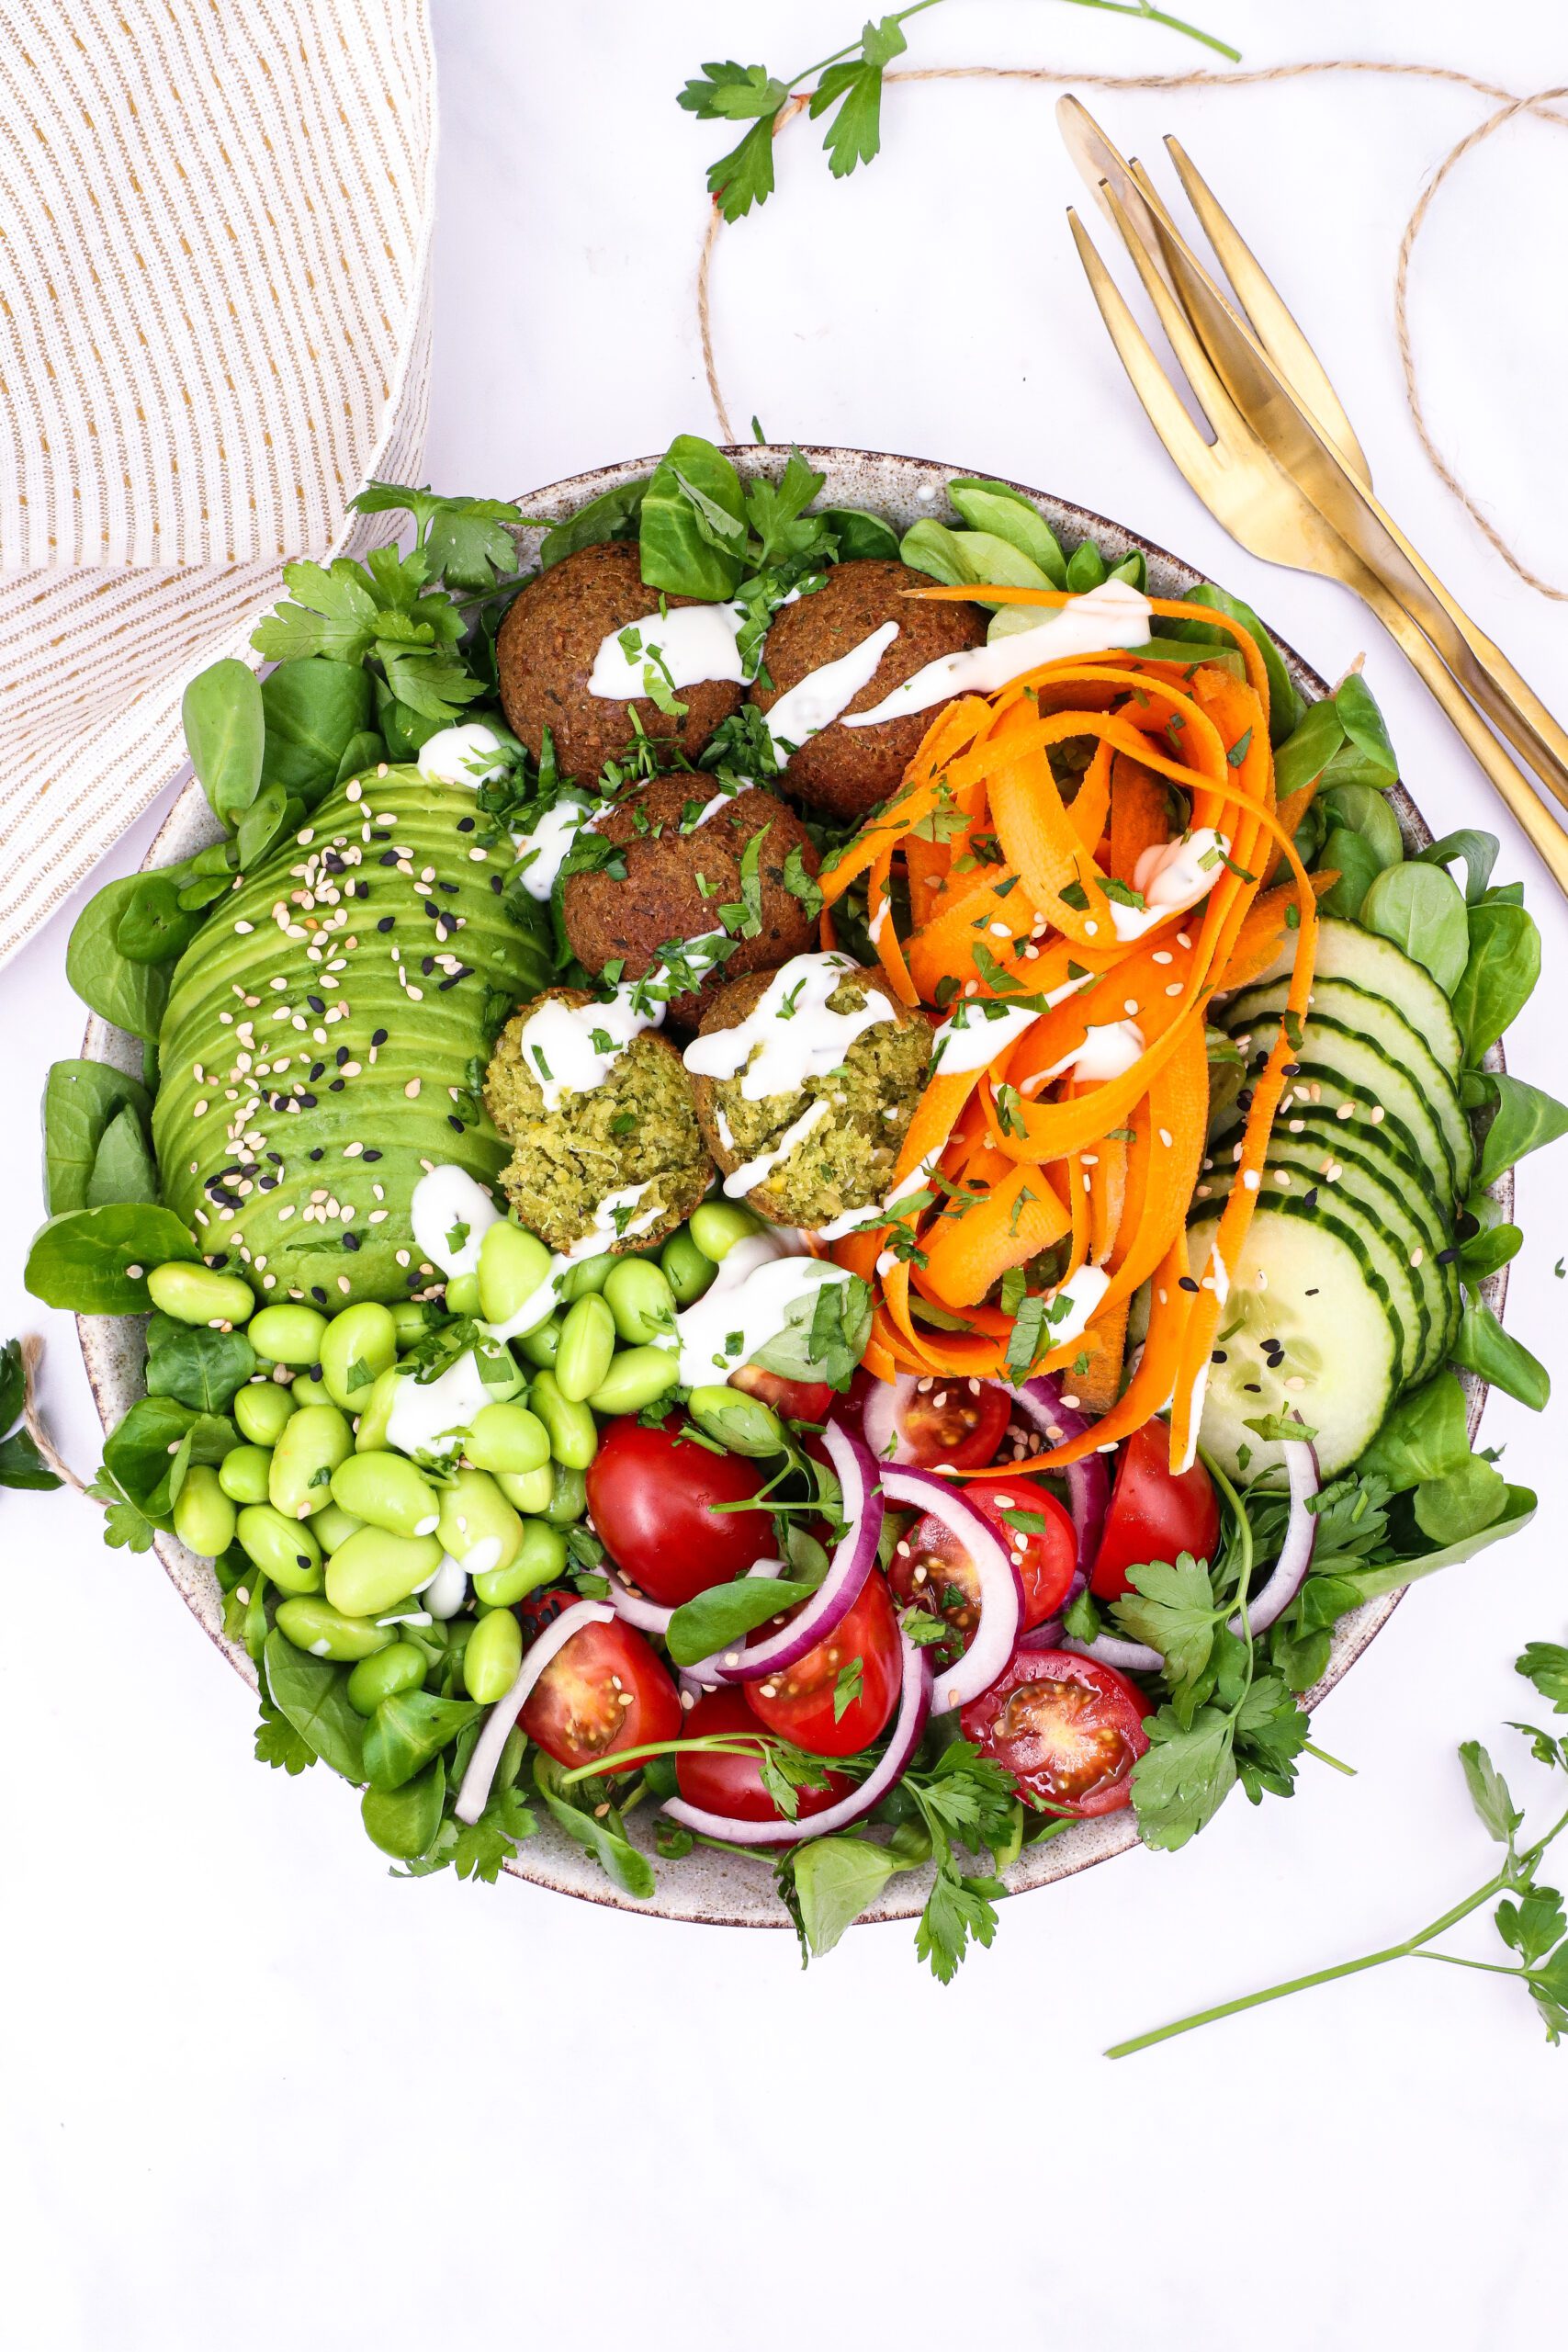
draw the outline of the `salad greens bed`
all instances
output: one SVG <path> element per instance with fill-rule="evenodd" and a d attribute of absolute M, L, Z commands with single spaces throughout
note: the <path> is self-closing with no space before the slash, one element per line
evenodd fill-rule
<path fill-rule="evenodd" d="M 288 595 L 254 635 L 268 675 L 223 662 L 194 681 L 185 701 L 189 752 L 223 838 L 175 866 L 109 883 L 83 910 L 69 942 L 69 977 L 92 1009 L 143 1043 L 141 1076 L 80 1058 L 54 1065 L 42 1105 L 48 1212 L 28 1263 L 36 1295 L 86 1315 L 150 1313 L 145 1393 L 107 1438 L 97 1484 L 109 1544 L 144 1552 L 159 1533 L 210 1534 L 228 1634 L 253 1659 L 262 1687 L 257 1757 L 293 1776 L 319 1762 L 362 1790 L 367 1831 L 413 1876 L 443 1868 L 491 1882 L 544 1816 L 580 1844 L 626 1894 L 649 1897 L 655 1871 L 626 1820 L 675 1789 L 669 1743 L 654 1743 L 635 1778 L 568 1771 L 513 1731 L 477 1821 L 454 1811 L 495 1676 L 464 1671 L 482 1613 L 397 1625 L 414 1680 L 382 1690 L 367 1713 L 350 1692 L 362 1653 L 311 1654 L 304 1591 L 267 1575 L 233 1532 L 242 1500 L 254 1394 L 285 1378 L 245 1329 L 245 1317 L 163 1312 L 183 1270 L 235 1270 L 164 1203 L 152 1132 L 161 1021 L 175 966 L 202 957 L 216 909 L 347 779 L 413 757 L 434 734 L 482 710 L 501 769 L 472 797 L 491 835 L 528 835 L 567 788 L 549 754 L 530 759 L 496 711 L 495 631 L 520 585 L 514 505 L 374 483 L 359 505 L 412 517 L 412 545 L 284 571 Z M 1483 1060 L 1528 1000 L 1540 968 L 1540 938 L 1517 884 L 1494 884 L 1495 840 L 1470 829 L 1408 854 L 1388 796 L 1397 766 L 1376 702 L 1355 673 L 1324 701 L 1303 705 L 1274 645 L 1248 607 L 1211 584 L 1190 599 L 1245 623 L 1269 663 L 1279 797 L 1316 784 L 1295 838 L 1329 919 L 1393 947 L 1443 993 L 1460 1045 L 1456 1091 L 1474 1148 L 1442 1274 L 1451 1327 L 1420 1379 L 1391 1397 L 1369 1443 L 1312 1498 L 1317 1543 L 1300 1592 L 1265 1632 L 1249 1630 L 1247 1600 L 1281 1549 L 1289 1506 L 1267 1468 L 1278 1442 L 1313 1436 L 1298 1415 L 1259 1415 L 1229 1473 L 1212 1461 L 1223 1530 L 1214 1555 L 1136 1566 L 1123 1598 L 1073 1602 L 1069 1638 L 1131 1637 L 1164 1658 L 1131 1795 L 1144 1843 L 1174 1850 L 1205 1825 L 1238 1781 L 1250 1800 L 1292 1793 L 1335 1629 L 1348 1613 L 1522 1528 L 1536 1501 L 1470 1442 L 1459 1367 L 1540 1409 L 1549 1380 L 1481 1295 L 1522 1241 L 1493 1197 L 1499 1178 L 1568 1126 L 1564 1105 Z M 923 519 L 901 536 L 874 514 L 815 506 L 825 482 L 795 450 L 774 478 L 743 479 L 723 450 L 682 435 L 652 472 L 544 530 L 540 568 L 607 538 L 636 539 L 651 591 L 738 602 L 753 673 L 773 612 L 839 559 L 893 555 L 942 582 L 1085 591 L 1113 576 L 1144 586 L 1144 558 L 1066 547 L 1009 484 L 961 478 L 951 485 L 953 520 Z M 939 1719 L 902 1778 L 866 1822 L 789 1849 L 775 1872 L 807 1954 L 824 1953 L 897 1873 L 933 1866 L 917 1949 L 945 1981 L 971 1941 L 990 1942 L 1006 1871 L 1026 1843 L 1060 1835 L 1072 1821 L 1023 1804 L 1010 1776 Z M 498 1402 L 547 1375 L 547 1359 L 486 1340 L 476 1299 L 439 1285 L 389 1311 L 397 1352 L 430 1380 L 478 1344 Z M 806 1592 L 827 1566 L 800 1514 L 832 1510 L 832 1489 L 791 1430 L 768 1417 L 779 1549 Z M 559 1583 L 589 1598 L 606 1590 L 603 1548 L 583 1520 L 581 1462 L 557 1444 L 537 1515 Z M 787 1335 L 774 1371 L 845 1389 L 865 1340 L 858 1304 Z M 532 985 L 597 982 L 570 960 L 557 888 L 552 907 L 509 888 L 504 900 Z M 703 786 L 774 777 L 771 749 L 744 707 L 700 760 Z M 758 1731 L 751 1745 L 784 1815 L 823 1769 L 787 1740 Z M 1216 1137 L 1246 1082 L 1247 1046 L 1217 1023 L 1209 1035 Z M 1240 662 L 1222 630 L 1196 620 L 1155 624 L 1159 651 L 1190 644 L 1195 663 Z M 780 1587 L 690 1629 L 691 1658 L 777 1610 Z M 601 780 L 608 793 L 686 763 L 647 736 Z M 392 1354 L 348 1365 L 342 1411 L 365 1412 Z M 760 1452 L 740 1407 L 704 1426 L 716 1451 Z M 49 1474 L 15 1435 L 0 1443 L 0 1478 Z M 654 1843 L 668 1861 L 709 1840 L 660 1817 Z M 0 1364 L 0 1424 L 17 1419 L 19 1365 L 11 1350 Z M 850 896 L 840 935 L 868 960 L 863 902 Z M 993 637 L 1032 616 L 993 595 Z M 917 1639 L 942 1640 L 941 1622 L 908 1614 Z M 825 853 L 856 831 L 812 827 Z M 491 1036 L 513 1008 L 505 995 L 486 1014 Z M 682 1391 L 645 1399 L 655 1420 Z M 841 1767 L 863 1779 L 874 1753 Z M 459 1473 L 424 1468 L 438 1489 Z"/>

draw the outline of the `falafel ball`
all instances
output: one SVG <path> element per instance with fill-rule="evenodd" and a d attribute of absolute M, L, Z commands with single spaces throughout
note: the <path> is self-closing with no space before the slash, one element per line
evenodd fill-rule
<path fill-rule="evenodd" d="M 772 686 L 753 685 L 749 697 L 764 712 L 810 673 L 846 655 L 888 620 L 897 622 L 899 634 L 886 649 L 871 681 L 848 703 L 846 716 L 868 710 L 931 661 L 984 644 L 988 618 L 980 606 L 964 602 L 931 602 L 910 599 L 902 592 L 932 584 L 926 575 L 891 560 L 859 559 L 830 568 L 823 587 L 778 611 L 764 643 L 763 668 Z M 784 788 L 835 820 L 856 820 L 893 795 L 942 704 L 863 729 L 849 729 L 837 719 L 793 752 L 782 775 Z"/>
<path fill-rule="evenodd" d="M 559 561 L 524 588 L 507 611 L 495 640 L 500 697 L 508 725 L 536 758 L 548 728 L 562 776 L 591 784 L 607 761 L 623 757 L 633 745 L 638 727 L 651 739 L 672 743 L 688 758 L 695 758 L 722 721 L 740 706 L 740 687 L 732 682 L 708 681 L 681 688 L 676 699 L 686 707 L 679 719 L 664 714 L 646 696 L 625 702 L 592 694 L 587 684 L 604 639 L 658 615 L 661 595 L 642 582 L 638 550 L 635 543 L 615 541 L 587 547 Z M 701 601 L 672 594 L 662 600 L 671 609 Z"/>
<path fill-rule="evenodd" d="M 885 1200 L 902 1143 L 927 1080 L 932 1031 L 921 1011 L 902 1004 L 882 974 L 850 965 L 826 999 L 827 1011 L 848 1018 L 875 1000 L 886 1014 L 850 1036 L 840 1063 L 790 1091 L 749 1099 L 744 1090 L 745 1068 L 728 1079 L 693 1074 L 697 1114 L 707 1148 L 727 1179 L 761 1161 L 766 1171 L 743 1195 L 759 1213 L 777 1224 L 814 1228 Z M 798 963 L 777 974 L 755 974 L 720 988 L 705 1012 L 699 1034 L 704 1039 L 743 1023 L 773 992 L 781 1018 L 798 1018 L 802 1002 Z M 798 1137 L 771 1167 L 765 1164 L 797 1127 Z"/>
<path fill-rule="evenodd" d="M 556 1250 L 567 1251 L 594 1230 L 613 1195 L 641 1194 L 620 1202 L 625 1227 L 603 1242 L 606 1255 L 644 1249 L 671 1234 L 702 1200 L 713 1173 L 695 1118 L 693 1086 L 676 1049 L 656 1031 L 643 1031 L 614 1059 L 603 1082 L 586 1093 L 566 1093 L 552 1110 L 523 1040 L 529 1022 L 551 1000 L 570 1008 L 592 1007 L 596 1001 L 586 991 L 553 988 L 522 1006 L 501 1033 L 487 1072 L 483 1095 L 491 1121 L 513 1149 L 498 1180 L 521 1223 Z M 610 1225 L 622 1222 L 611 1209 Z"/>
<path fill-rule="evenodd" d="M 610 962 L 623 962 L 626 980 L 640 978 L 656 961 L 660 947 L 672 940 L 692 942 L 724 929 L 720 910 L 745 904 L 742 860 L 750 842 L 762 835 L 756 873 L 760 927 L 753 937 L 739 929 L 732 950 L 703 986 L 671 1001 L 670 1018 L 694 1027 L 719 981 L 771 967 L 812 944 L 813 922 L 785 877 L 786 861 L 798 850 L 796 876 L 816 876 L 818 858 L 800 819 L 767 789 L 756 786 L 724 798 L 702 775 L 676 775 L 657 779 L 625 797 L 592 825 L 592 834 L 623 851 L 624 879 L 604 868 L 569 875 L 562 894 L 562 920 L 572 953 L 595 975 Z"/>

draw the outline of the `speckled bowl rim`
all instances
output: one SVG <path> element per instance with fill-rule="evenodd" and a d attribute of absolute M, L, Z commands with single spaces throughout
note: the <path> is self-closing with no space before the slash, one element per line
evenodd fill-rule
<path fill-rule="evenodd" d="M 657 1894 L 643 1904 L 623 1894 L 551 1823 L 523 1846 L 508 1871 L 538 1886 L 589 1902 L 694 1924 L 779 1928 L 791 1925 L 773 1890 L 769 1862 L 699 1849 L 677 1863 L 659 1863 Z M 865 507 L 908 522 L 940 509 L 948 481 L 973 477 L 974 469 L 888 453 L 807 445 L 804 455 L 827 479 L 825 503 Z M 1012 483 L 1069 543 L 1091 535 L 1113 559 L 1141 549 L 1155 593 L 1179 596 L 1205 576 L 1142 535 L 1071 501 Z M 142 1317 L 78 1317 L 78 1330 L 89 1385 L 106 1432 L 141 1391 Z M 1077 1826 L 1023 1853 L 1006 1877 L 1015 1894 L 1065 1880 L 1139 1843 L 1130 1811 Z M 211 1568 L 169 1536 L 159 1534 L 154 1546 L 165 1573 L 214 1646 L 254 1690 L 256 1673 L 243 1649 L 222 1633 L 220 1598 Z M 595 497 L 650 473 L 658 458 L 649 456 L 569 477 L 519 498 L 522 512 L 548 523 L 566 517 Z M 191 778 L 181 791 L 142 862 L 144 870 L 174 862 L 217 836 L 197 783 Z M 1336 1633 L 1325 1674 L 1307 1698 L 1313 1707 L 1335 1687 L 1389 1621 L 1404 1591 L 1371 1600 L 1345 1620 Z M 898 1876 L 863 1922 L 912 1919 L 923 1906 L 929 1874 Z M 140 1068 L 139 1044 L 94 1015 L 87 1024 L 82 1053 L 130 1069 Z M 1425 847 L 1433 836 L 1402 784 L 1390 796 L 1408 846 Z M 1326 695 L 1328 685 L 1296 652 L 1277 639 L 1291 676 L 1307 701 Z M 788 453 L 783 447 L 745 445 L 728 451 L 743 474 L 778 465 Z M 1485 1385 L 1465 1374 L 1469 1423 L 1473 1438 L 1484 1405 Z M 1506 1288 L 1506 1268 L 1484 1286 L 1488 1301 L 1500 1314 Z M 649 1818 L 639 1813 L 630 1825 L 637 1840 L 652 1854 Z M 525 560 L 532 559 L 543 532 L 535 528 L 521 535 Z M 1512 1209 L 1512 1178 L 1495 1188 L 1507 1213 Z M 1487 1067 L 1503 1066 L 1495 1047 Z"/>

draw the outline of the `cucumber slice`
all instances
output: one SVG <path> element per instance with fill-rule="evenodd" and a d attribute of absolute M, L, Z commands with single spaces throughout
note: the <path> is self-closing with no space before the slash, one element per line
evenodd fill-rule
<path fill-rule="evenodd" d="M 1462 1045 L 1448 998 L 1426 968 L 1404 955 L 1393 943 L 1346 920 L 1329 917 L 1319 920 L 1314 963 L 1314 980 L 1343 979 L 1382 998 L 1396 1008 L 1427 1043 L 1451 1076 L 1457 1075 L 1462 1062 Z M 1293 961 L 1294 937 L 1290 934 L 1284 950 L 1253 985 L 1261 988 L 1289 977 Z"/>
<path fill-rule="evenodd" d="M 1402 1012 L 1385 1000 L 1347 980 L 1314 978 L 1307 1022 L 1303 1025 L 1303 1047 L 1311 1051 L 1314 1025 L 1328 1018 L 1376 1046 L 1393 1064 L 1415 1082 L 1442 1130 L 1455 1170 L 1457 1191 L 1466 1190 L 1474 1161 L 1473 1138 L 1449 1072 Z M 1269 1042 L 1286 998 L 1283 987 L 1244 989 L 1226 1011 L 1225 1026 L 1234 1038 L 1250 1030 Z"/>
<path fill-rule="evenodd" d="M 1314 1432 L 1321 1473 L 1329 1477 L 1358 1458 L 1374 1436 L 1396 1394 L 1398 1344 L 1385 1294 L 1347 1229 L 1325 1216 L 1302 1213 L 1298 1205 L 1259 1202 L 1233 1276 L 1208 1376 L 1201 1425 L 1201 1442 L 1231 1476 L 1239 1475 L 1241 1449 L 1248 1449 L 1247 1477 L 1280 1460 L 1279 1447 L 1246 1426 L 1262 1416 L 1297 1414 Z M 1209 1216 L 1190 1227 L 1188 1239 L 1194 1274 L 1205 1272 L 1218 1219 Z"/>
<path fill-rule="evenodd" d="M 1279 1116 L 1288 1118 L 1296 1109 L 1325 1102 L 1336 1111 L 1348 1102 L 1352 1106 L 1347 1124 L 1353 1128 L 1364 1122 L 1375 1128 L 1388 1124 L 1428 1184 L 1438 1191 L 1445 1212 L 1456 1195 L 1455 1171 L 1445 1134 L 1414 1081 L 1388 1061 L 1377 1046 L 1327 1019 L 1304 1023 L 1302 1048 L 1285 1087 Z M 1256 1076 L 1267 1058 L 1268 1046 L 1261 1041 L 1248 1057 L 1248 1076 Z"/>
<path fill-rule="evenodd" d="M 1399 1328 L 1398 1381 L 1402 1387 L 1413 1384 L 1428 1360 L 1434 1344 L 1430 1305 L 1423 1272 L 1427 1261 L 1425 1246 L 1403 1216 L 1397 1195 L 1373 1179 L 1359 1179 L 1348 1160 L 1334 1160 L 1332 1182 L 1306 1155 L 1271 1148 L 1259 1196 L 1343 1227 L 1382 1283 Z M 1195 1193 L 1195 1214 L 1201 1217 L 1223 1206 L 1232 1186 L 1204 1178 Z"/>

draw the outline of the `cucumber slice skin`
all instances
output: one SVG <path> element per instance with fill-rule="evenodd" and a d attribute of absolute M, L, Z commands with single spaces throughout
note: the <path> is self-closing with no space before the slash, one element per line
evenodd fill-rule
<path fill-rule="evenodd" d="M 1393 1318 L 1350 1237 L 1334 1229 L 1334 1221 L 1273 1201 L 1259 1204 L 1232 1280 L 1215 1352 L 1223 1361 L 1210 1365 L 1201 1424 L 1201 1442 L 1231 1476 L 1238 1474 L 1240 1448 L 1248 1448 L 1247 1478 L 1280 1461 L 1280 1447 L 1246 1428 L 1247 1421 L 1276 1413 L 1296 1412 L 1314 1431 L 1321 1473 L 1329 1478 L 1364 1453 L 1397 1394 L 1397 1346 Z M 1189 1227 L 1190 1260 L 1195 1274 L 1205 1269 L 1218 1219 L 1210 1216 Z M 1270 1373 L 1261 1349 L 1233 1329 L 1239 1317 L 1249 1331 L 1280 1338 L 1286 1352 L 1280 1371 Z"/>
<path fill-rule="evenodd" d="M 1278 1116 L 1288 1117 L 1293 1108 L 1326 1100 L 1336 1108 L 1348 1100 L 1355 1106 L 1348 1124 L 1353 1129 L 1361 1119 L 1374 1127 L 1388 1124 L 1447 1208 L 1458 1195 L 1456 1171 L 1443 1130 L 1412 1080 L 1390 1064 L 1376 1045 L 1328 1019 L 1304 1023 L 1302 1051 L 1293 1065 Z M 1267 1059 L 1267 1047 L 1248 1057 L 1248 1077 L 1255 1077 Z"/>
<path fill-rule="evenodd" d="M 1329 1020 L 1365 1040 L 1414 1083 L 1441 1129 L 1453 1165 L 1457 1192 L 1463 1193 L 1474 1164 L 1474 1145 L 1469 1124 L 1447 1070 L 1403 1013 L 1385 1001 L 1346 980 L 1314 980 L 1303 1035 L 1303 1051 L 1312 1052 L 1314 1034 Z M 1251 989 L 1241 992 L 1225 1013 L 1227 1031 L 1235 1039 L 1263 1022 L 1271 1026 L 1284 1009 L 1283 990 Z"/>
<path fill-rule="evenodd" d="M 1391 1003 L 1427 1043 L 1451 1078 L 1456 1076 L 1462 1064 L 1462 1045 L 1449 1000 L 1428 972 L 1388 941 L 1343 918 L 1323 917 L 1318 923 L 1314 980 L 1344 979 Z M 1262 989 L 1289 977 L 1294 956 L 1293 938 L 1276 960 L 1250 987 Z"/>
<path fill-rule="evenodd" d="M 1348 1105 L 1349 1117 L 1335 1124 L 1352 1145 L 1360 1134 L 1384 1138 L 1408 1166 L 1410 1184 L 1429 1193 L 1440 1189 L 1442 1210 L 1446 1216 L 1450 1198 L 1446 1170 L 1438 1185 L 1428 1158 L 1407 1125 L 1364 1088 L 1345 1082 L 1338 1072 L 1324 1064 L 1301 1062 L 1287 1089 L 1274 1124 L 1284 1126 L 1293 1117 L 1324 1112 L 1331 1121 L 1337 1109 Z M 1243 1114 L 1233 1108 L 1222 1130 L 1212 1139 L 1211 1153 L 1218 1157 L 1242 1123 Z"/>
<path fill-rule="evenodd" d="M 1259 1200 L 1329 1222 L 1333 1229 L 1343 1227 L 1382 1285 L 1399 1329 L 1398 1384 L 1401 1388 L 1415 1385 L 1432 1358 L 1435 1341 L 1427 1286 L 1422 1278 L 1427 1253 L 1398 1212 L 1398 1200 L 1381 1186 L 1382 1201 L 1363 1199 L 1347 1180 L 1348 1170 L 1331 1185 L 1312 1163 L 1270 1150 Z M 1199 1188 L 1208 1198 L 1194 1207 L 1200 1215 L 1222 1206 L 1230 1188 L 1210 1191 L 1207 1182 Z M 1420 1263 L 1413 1269 L 1407 1261 L 1413 1248 Z M 1384 1214 L 1391 1211 L 1396 1222 L 1391 1230 Z"/>

